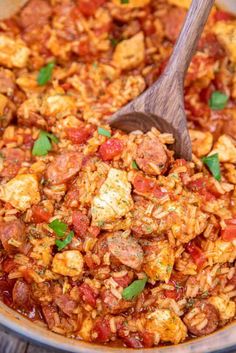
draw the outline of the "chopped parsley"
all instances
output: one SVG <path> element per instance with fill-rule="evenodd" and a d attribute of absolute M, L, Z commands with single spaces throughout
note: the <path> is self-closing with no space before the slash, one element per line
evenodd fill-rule
<path fill-rule="evenodd" d="M 214 91 L 211 96 L 209 101 L 209 105 L 212 110 L 221 110 L 225 108 L 228 102 L 229 97 L 225 94 L 219 91 Z"/>
<path fill-rule="evenodd" d="M 112 47 L 115 48 L 117 45 L 121 40 L 116 38 L 110 38 L 110 42 Z"/>
<path fill-rule="evenodd" d="M 66 247 L 72 240 L 74 236 L 74 232 L 72 231 L 70 231 L 66 236 L 66 232 L 68 228 L 68 225 L 65 223 L 57 219 L 56 219 L 50 223 L 49 226 L 56 234 L 58 238 L 65 238 L 63 239 L 56 239 L 55 242 L 59 251 Z"/>
<path fill-rule="evenodd" d="M 132 163 L 132 168 L 138 170 L 139 170 L 138 166 L 135 160 L 133 160 Z"/>
<path fill-rule="evenodd" d="M 138 296 L 144 289 L 147 281 L 147 277 L 145 277 L 145 278 L 133 281 L 129 286 L 124 289 L 122 293 L 122 297 L 126 300 L 131 300 Z"/>
<path fill-rule="evenodd" d="M 52 134 L 45 131 L 40 131 L 39 137 L 38 138 L 35 142 L 33 147 L 32 154 L 35 156 L 42 156 L 47 155 L 47 154 L 52 148 L 52 142 L 57 143 L 58 143 L 58 141 L 57 137 Z"/>
<path fill-rule="evenodd" d="M 45 85 L 46 84 L 51 80 L 52 74 L 55 64 L 55 62 L 50 62 L 45 66 L 40 69 L 37 79 L 38 84 L 41 86 Z"/>
<path fill-rule="evenodd" d="M 105 136 L 110 138 L 111 136 L 111 135 L 110 131 L 105 129 L 101 127 L 98 127 L 98 134 L 101 135 Z"/>
<path fill-rule="evenodd" d="M 74 236 L 74 232 L 72 231 L 70 232 L 69 233 L 64 240 L 56 239 L 55 244 L 56 244 L 59 251 L 66 247 L 72 240 Z"/>
<path fill-rule="evenodd" d="M 129 0 L 120 0 L 120 3 L 123 4 L 128 4 L 129 2 Z"/>
<path fill-rule="evenodd" d="M 218 153 L 217 153 L 210 156 L 202 158 L 202 162 L 207 166 L 216 180 L 220 181 L 221 179 L 221 173 L 220 168 L 219 157 Z"/>

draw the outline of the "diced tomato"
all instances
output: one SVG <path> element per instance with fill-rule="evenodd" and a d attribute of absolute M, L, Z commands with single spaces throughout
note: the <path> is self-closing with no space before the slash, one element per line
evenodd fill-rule
<path fill-rule="evenodd" d="M 217 10 L 214 15 L 215 22 L 216 21 L 228 21 L 233 19 L 233 16 L 229 13 L 222 10 Z"/>
<path fill-rule="evenodd" d="M 84 283 L 83 284 L 79 286 L 79 290 L 82 296 L 83 301 L 87 303 L 93 307 L 96 307 L 96 301 L 97 295 L 94 291 L 88 284 Z"/>
<path fill-rule="evenodd" d="M 78 55 L 83 56 L 85 56 L 89 54 L 90 53 L 90 49 L 89 42 L 86 40 L 81 41 L 78 45 L 78 49 L 77 47 L 76 53 L 78 53 Z"/>
<path fill-rule="evenodd" d="M 168 298 L 169 298 L 173 299 L 177 301 L 183 298 L 183 288 L 178 285 L 174 280 L 170 280 L 168 284 L 172 284 L 175 288 L 172 290 L 166 290 L 164 291 L 164 295 Z"/>
<path fill-rule="evenodd" d="M 77 0 L 78 8 L 81 12 L 82 14 L 86 16 L 90 16 L 94 15 L 94 14 L 98 8 L 100 6 L 105 3 L 106 0 L 95 0 L 91 1 L 87 0 Z"/>
<path fill-rule="evenodd" d="M 99 149 L 99 153 L 103 161 L 107 161 L 112 160 L 112 159 L 120 154 L 122 154 L 121 153 L 123 149 L 123 142 L 120 140 L 116 138 L 111 138 L 101 145 Z"/>
<path fill-rule="evenodd" d="M 87 127 L 82 127 L 78 128 L 68 128 L 66 129 L 66 133 L 68 137 L 72 142 L 74 144 L 82 144 L 84 143 L 91 137 L 92 133 L 92 129 L 91 129 Z"/>
<path fill-rule="evenodd" d="M 143 176 L 139 174 L 137 176 L 136 174 L 134 181 L 133 180 L 133 185 L 136 191 L 142 193 L 151 193 L 155 185 L 155 183 L 154 181 Z"/>
<path fill-rule="evenodd" d="M 149 348 L 153 347 L 154 343 L 154 334 L 149 332 L 142 332 L 142 342 L 145 348 Z"/>
<path fill-rule="evenodd" d="M 206 257 L 202 249 L 192 242 L 189 242 L 186 247 L 187 252 L 190 254 L 194 262 L 197 266 L 198 267 L 202 267 L 202 266 L 205 262 L 206 261 Z"/>
<path fill-rule="evenodd" d="M 52 215 L 51 213 L 43 208 L 43 206 L 35 205 L 33 205 L 32 208 L 32 219 L 34 223 L 39 223 L 48 222 L 50 218 Z"/>
<path fill-rule="evenodd" d="M 226 225 L 227 225 L 226 228 L 221 231 L 221 236 L 224 241 L 232 241 L 236 239 L 236 219 L 233 219 L 225 221 Z"/>
<path fill-rule="evenodd" d="M 97 335 L 96 341 L 103 343 L 108 342 L 111 337 L 112 334 L 109 322 L 110 321 L 105 318 L 99 318 L 96 322 L 94 326 L 93 330 Z"/>
<path fill-rule="evenodd" d="M 32 148 L 34 144 L 34 140 L 31 134 L 26 134 L 24 135 L 23 136 L 23 143 L 25 147 L 30 149 Z"/>
<path fill-rule="evenodd" d="M 70 83 L 66 82 L 62 84 L 61 85 L 61 86 L 65 91 L 70 89 L 71 87 L 72 89 L 72 85 Z"/>
<path fill-rule="evenodd" d="M 143 344 L 142 344 L 140 339 L 139 336 L 135 335 L 136 334 L 132 334 L 128 336 L 123 338 L 123 340 L 126 346 L 132 348 L 143 348 Z"/>
<path fill-rule="evenodd" d="M 81 212 L 79 211 L 74 211 L 72 214 L 72 220 L 73 228 L 78 236 L 80 236 L 84 237 L 87 233 L 89 225 L 89 218 Z"/>
<path fill-rule="evenodd" d="M 197 192 L 201 195 L 204 196 L 207 201 L 210 201 L 215 199 L 215 198 L 220 196 L 213 184 L 206 178 L 203 177 L 189 182 L 187 185 L 187 187 L 191 190 L 195 192 Z"/>

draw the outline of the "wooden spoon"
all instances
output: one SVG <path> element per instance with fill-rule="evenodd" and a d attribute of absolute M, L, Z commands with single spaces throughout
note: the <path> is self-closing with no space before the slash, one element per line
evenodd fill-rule
<path fill-rule="evenodd" d="M 213 5 L 215 0 L 193 0 L 181 32 L 173 51 L 172 55 L 164 72 L 160 77 L 153 85 L 137 98 L 116 112 L 108 121 L 111 126 L 122 130 L 128 132 L 139 130 L 146 132 L 153 127 L 155 127 L 162 132 L 172 133 L 175 138 L 175 143 L 173 146 L 176 156 L 181 157 L 187 160 L 191 160 L 192 156 L 191 140 L 188 131 L 185 111 L 184 106 L 183 86 L 185 75 L 195 51 L 198 41 Z"/>

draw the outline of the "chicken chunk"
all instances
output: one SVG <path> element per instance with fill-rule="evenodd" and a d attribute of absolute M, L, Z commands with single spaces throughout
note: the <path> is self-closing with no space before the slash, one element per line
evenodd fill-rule
<path fill-rule="evenodd" d="M 212 250 L 209 251 L 208 256 L 214 261 L 212 262 L 216 263 L 233 262 L 236 258 L 236 248 L 232 242 L 227 242 L 220 239 L 218 239 L 214 242 L 212 242 L 213 248 L 212 246 Z"/>
<path fill-rule="evenodd" d="M 144 261 L 145 262 L 144 266 L 144 270 L 149 278 L 154 281 L 160 280 L 163 281 L 168 282 L 173 268 L 174 262 L 174 252 L 167 241 L 161 241 L 157 242 L 151 242 L 146 251 Z"/>
<path fill-rule="evenodd" d="M 153 333 L 160 333 L 160 339 L 165 342 L 171 342 L 177 344 L 181 342 L 186 338 L 187 334 L 187 328 L 178 316 L 168 309 L 156 309 L 154 312 L 147 315 L 147 319 L 145 327 L 148 332 Z"/>
<path fill-rule="evenodd" d="M 34 204 L 39 203 L 40 199 L 39 187 L 38 182 L 36 175 L 32 174 L 21 174 L 23 175 L 18 175 L 12 179 L 7 183 L 1 187 L 0 194 L 0 199 L 5 202 L 9 202 L 12 206 L 19 210 L 24 212 Z"/>
<path fill-rule="evenodd" d="M 208 299 L 208 302 L 212 304 L 216 309 L 218 309 L 221 321 L 222 320 L 228 320 L 234 317 L 235 315 L 236 307 L 235 302 L 229 299 L 227 295 L 223 294 L 222 294 L 218 296 L 213 296 Z"/>
<path fill-rule="evenodd" d="M 45 97 L 42 103 L 42 105 L 40 111 L 42 115 L 58 117 L 62 118 L 67 116 L 70 115 L 75 115 L 76 113 L 76 105 L 75 98 L 71 96 L 66 95 L 62 95 L 56 94 L 58 95 L 53 95 Z"/>
<path fill-rule="evenodd" d="M 90 341 L 91 339 L 91 332 L 93 328 L 94 322 L 94 320 L 90 317 L 89 316 L 83 320 L 82 325 L 78 333 L 81 338 L 85 341 Z"/>
<path fill-rule="evenodd" d="M 126 172 L 113 168 L 111 168 L 108 174 L 107 178 L 101 187 L 98 195 L 93 198 L 91 211 L 92 215 L 92 220 L 94 225 L 98 225 L 102 222 L 106 222 L 113 221 L 118 218 L 118 219 L 126 215 L 130 211 L 133 206 L 133 201 L 131 195 L 131 185 L 128 180 Z"/>
<path fill-rule="evenodd" d="M 123 7 L 136 8 L 140 8 L 145 6 L 149 4 L 150 2 L 150 0 L 129 0 L 129 1 L 124 3 L 119 0 L 113 0 L 113 3 L 118 6 Z"/>
<path fill-rule="evenodd" d="M 227 135 L 221 135 L 218 140 L 214 146 L 214 148 L 211 154 L 218 153 L 220 162 L 225 162 L 236 163 L 236 148 L 231 138 Z"/>
<path fill-rule="evenodd" d="M 0 64 L 8 68 L 12 68 L 14 67 L 18 68 L 22 68 L 26 67 L 28 59 L 30 52 L 29 48 L 27 48 L 22 40 L 18 39 L 15 40 L 3 34 L 0 34 Z"/>
<path fill-rule="evenodd" d="M 204 132 L 199 130 L 192 130 L 190 129 L 189 131 L 191 139 L 192 144 L 193 152 L 197 157 L 201 157 L 205 156 L 209 153 L 210 153 L 213 143 L 213 135 L 209 132 L 208 131 Z"/>
<path fill-rule="evenodd" d="M 82 273 L 84 264 L 83 257 L 80 252 L 81 251 L 75 250 L 68 250 L 70 251 L 65 251 L 61 253 L 58 253 L 54 256 L 52 264 L 52 271 L 58 274 L 65 276 L 71 276 L 69 277 L 80 276 Z"/>
<path fill-rule="evenodd" d="M 188 9 L 191 3 L 191 0 L 168 0 L 169 3 L 173 5 L 175 5 L 179 7 L 184 7 L 182 8 Z"/>
<path fill-rule="evenodd" d="M 213 28 L 213 32 L 216 36 L 218 40 L 222 45 L 228 54 L 233 63 L 236 63 L 236 21 L 217 21 Z"/>
<path fill-rule="evenodd" d="M 108 246 L 109 250 L 113 256 L 117 258 L 121 263 L 134 269 L 139 269 L 143 261 L 143 251 L 137 240 L 131 237 L 124 237 L 119 233 L 114 234 L 108 237 Z"/>
<path fill-rule="evenodd" d="M 141 64 L 143 62 L 145 54 L 144 37 L 143 33 L 139 31 L 139 33 L 132 37 L 128 39 L 124 40 L 117 45 L 113 56 L 114 65 L 123 70 L 135 68 Z"/>

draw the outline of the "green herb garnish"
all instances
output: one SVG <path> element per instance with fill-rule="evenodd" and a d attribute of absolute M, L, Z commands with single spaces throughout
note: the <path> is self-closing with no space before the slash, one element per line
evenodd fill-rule
<path fill-rule="evenodd" d="M 138 166 L 135 160 L 133 160 L 132 163 L 132 168 L 138 170 L 139 170 Z"/>
<path fill-rule="evenodd" d="M 40 131 L 39 137 L 38 138 L 35 142 L 33 147 L 32 154 L 35 156 L 42 156 L 47 155 L 47 154 L 52 148 L 52 142 L 57 143 L 58 143 L 58 141 L 57 137 L 52 134 L 45 131 Z"/>
<path fill-rule="evenodd" d="M 219 157 L 218 153 L 217 153 L 210 156 L 202 158 L 202 162 L 207 166 L 216 180 L 220 181 L 221 179 L 221 173 L 220 168 Z"/>
<path fill-rule="evenodd" d="M 219 91 L 214 91 L 216 92 L 213 92 L 209 101 L 209 105 L 212 110 L 221 110 L 225 108 L 227 104 L 229 97 L 225 94 Z"/>
<path fill-rule="evenodd" d="M 128 4 L 129 2 L 129 0 L 120 0 L 120 3 L 123 4 Z"/>
<path fill-rule="evenodd" d="M 74 232 L 72 231 L 71 231 L 64 240 L 62 240 L 56 239 L 55 244 L 56 244 L 59 251 L 66 247 L 72 240 L 74 236 Z"/>
<path fill-rule="evenodd" d="M 138 296 L 144 289 L 147 281 L 147 277 L 145 277 L 145 278 L 137 280 L 136 280 L 129 285 L 129 286 L 124 289 L 122 293 L 122 297 L 127 300 L 131 300 Z"/>
<path fill-rule="evenodd" d="M 117 44 L 121 41 L 118 39 L 114 38 L 110 38 L 110 41 L 111 45 L 113 48 L 117 46 Z"/>
<path fill-rule="evenodd" d="M 51 80 L 52 74 L 55 64 L 55 62 L 50 62 L 45 66 L 40 69 L 37 79 L 38 84 L 41 86 L 45 85 L 47 82 Z"/>
<path fill-rule="evenodd" d="M 98 130 L 98 134 L 101 135 L 105 136 L 110 138 L 111 136 L 111 135 L 110 131 L 107 130 L 103 128 L 99 127 Z"/>
<path fill-rule="evenodd" d="M 59 237 L 63 237 L 64 236 L 66 231 L 68 227 L 66 223 L 59 221 L 61 220 L 56 219 L 52 221 L 49 225 L 49 226 Z"/>
<path fill-rule="evenodd" d="M 59 238 L 65 237 L 64 239 L 57 239 L 56 238 L 55 243 L 57 246 L 59 251 L 66 247 L 72 240 L 74 236 L 74 232 L 72 231 L 69 232 L 66 237 L 66 233 L 66 232 L 68 228 L 68 225 L 65 223 L 57 219 L 56 219 L 50 223 L 49 226 L 56 234 Z"/>

